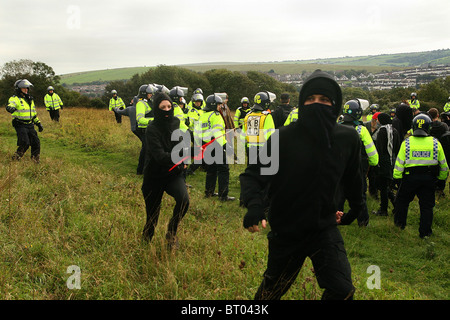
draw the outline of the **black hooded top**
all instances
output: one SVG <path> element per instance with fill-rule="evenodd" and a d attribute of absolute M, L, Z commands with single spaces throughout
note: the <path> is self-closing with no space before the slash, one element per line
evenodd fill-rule
<path fill-rule="evenodd" d="M 272 161 L 278 161 L 279 169 L 274 175 L 261 175 L 261 168 L 272 165 L 251 164 L 240 176 L 242 197 L 245 205 L 249 210 L 244 219 L 244 228 L 257 224 L 262 219 L 264 187 L 269 184 L 270 205 L 268 219 L 273 237 L 285 243 L 302 243 L 322 230 L 336 224 L 336 214 L 337 208 L 335 197 L 341 181 L 347 192 L 346 196 L 352 209 L 350 213 L 343 217 L 342 224 L 349 224 L 357 217 L 362 207 L 362 178 L 360 170 L 360 140 L 356 130 L 336 123 L 342 104 L 342 96 L 340 86 L 327 74 L 317 70 L 307 80 L 300 91 L 299 114 L 298 121 L 281 128 L 272 135 L 261 152 L 273 151 Z M 334 102 L 332 107 L 320 104 L 304 105 L 306 98 L 312 94 L 325 94 Z M 279 146 L 278 158 L 272 144 Z M 279 136 L 278 144 L 274 139 Z"/>
<path fill-rule="evenodd" d="M 172 101 L 168 95 L 164 93 L 158 93 L 153 99 L 154 122 L 153 120 L 146 129 L 145 136 L 146 149 L 144 171 L 144 181 L 155 179 L 169 178 L 181 174 L 183 164 L 170 171 L 169 171 L 175 163 L 171 160 L 171 153 L 174 147 L 179 144 L 181 140 L 175 141 L 171 141 L 171 136 L 174 131 L 180 128 L 180 122 L 178 118 L 174 116 L 174 112 L 173 105 L 170 111 L 164 111 L 159 108 L 159 104 L 164 100 Z"/>
<path fill-rule="evenodd" d="M 401 141 L 403 141 L 406 134 L 411 128 L 413 117 L 412 110 L 410 106 L 404 103 L 401 103 L 396 109 L 396 114 L 392 122 L 393 127 L 397 130 L 400 135 Z"/>

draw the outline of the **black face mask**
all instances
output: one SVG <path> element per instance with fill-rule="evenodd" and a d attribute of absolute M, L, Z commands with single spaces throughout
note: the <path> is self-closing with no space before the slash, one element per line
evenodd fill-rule
<path fill-rule="evenodd" d="M 173 104 L 171 109 L 167 111 L 165 111 L 156 106 L 153 108 L 154 112 L 154 120 L 155 124 L 159 125 L 166 126 L 171 123 L 174 117 L 174 109 Z"/>
<path fill-rule="evenodd" d="M 306 130 L 316 141 L 319 145 L 324 147 L 331 148 L 331 135 L 334 128 L 336 124 L 337 116 L 336 111 L 336 107 L 322 104 L 318 103 L 308 105 L 299 107 L 298 116 L 298 124 L 302 130 Z"/>

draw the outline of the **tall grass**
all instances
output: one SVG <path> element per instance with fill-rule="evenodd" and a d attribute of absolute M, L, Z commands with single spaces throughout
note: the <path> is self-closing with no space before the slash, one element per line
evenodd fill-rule
<path fill-rule="evenodd" d="M 37 110 L 45 129 L 39 134 L 41 141 L 41 163 L 37 165 L 30 160 L 29 151 L 20 162 L 12 161 L 11 156 L 16 147 L 15 132 L 10 123 L 10 115 L 5 112 L 0 113 L 0 297 L 4 299 L 72 299 L 85 300 L 89 299 L 216 300 L 252 299 L 260 283 L 267 261 L 267 229 L 258 234 L 251 234 L 242 228 L 242 220 L 245 210 L 240 208 L 237 201 L 225 203 L 203 197 L 205 173 L 200 170 L 188 178 L 191 205 L 179 228 L 180 248 L 174 252 L 166 250 L 165 234 L 174 204 L 173 198 L 164 195 L 160 219 L 153 242 L 142 242 L 141 235 L 145 219 L 145 208 L 141 191 L 142 177 L 135 174 L 140 147 L 140 143 L 130 130 L 126 117 L 120 126 L 107 110 L 79 109 L 63 109 L 60 123 L 53 123 L 43 109 Z M 436 207 L 433 227 L 434 235 L 425 241 L 418 237 L 418 205 L 416 200 L 411 206 L 406 230 L 399 230 L 393 224 L 392 217 L 377 217 L 372 215 L 370 225 L 360 229 L 356 224 L 340 227 L 352 268 L 357 299 L 448 299 L 449 287 L 448 277 L 449 245 L 448 222 L 450 207 L 448 187 L 446 199 L 440 199 Z M 315 279 L 311 262 L 307 260 L 292 288 L 282 299 L 319 299 L 322 293 Z M 366 270 L 373 264 L 381 269 L 381 289 L 368 289 L 366 282 L 370 275 Z M 230 194 L 239 197 L 239 175 L 244 169 L 244 165 L 231 165 Z M 74 265 L 81 269 L 81 284 L 79 289 L 68 289 L 68 281 L 72 274 L 67 272 L 67 268 Z M 378 204 L 369 196 L 369 211 L 376 210 Z"/>

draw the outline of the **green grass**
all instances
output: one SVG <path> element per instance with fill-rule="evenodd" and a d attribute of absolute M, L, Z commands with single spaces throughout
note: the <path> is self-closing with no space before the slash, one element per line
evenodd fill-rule
<path fill-rule="evenodd" d="M 124 68 L 118 68 L 103 70 L 98 70 L 65 74 L 61 76 L 61 84 L 73 85 L 75 83 L 88 83 L 96 81 L 107 82 L 117 80 L 126 80 L 130 79 L 133 75 L 143 73 L 149 70 L 149 67 L 126 67 Z"/>
<path fill-rule="evenodd" d="M 225 204 L 203 197 L 205 173 L 200 171 L 189 177 L 190 208 L 179 228 L 180 249 L 175 252 L 168 252 L 165 246 L 165 232 L 174 204 L 172 197 L 164 195 L 160 219 L 153 241 L 149 244 L 142 241 L 141 234 L 145 219 L 145 207 L 141 191 L 142 177 L 134 175 L 141 142 L 131 133 L 127 120 L 120 125 L 116 124 L 113 115 L 104 110 L 74 109 L 67 108 L 62 111 L 60 123 L 52 123 L 44 109 L 37 109 L 45 130 L 39 134 L 42 146 L 41 164 L 31 163 L 29 151 L 20 162 L 11 161 L 11 154 L 15 151 L 16 137 L 7 112 L 0 113 L 0 297 L 5 300 L 43 299 L 47 300 L 117 300 L 121 299 L 180 300 L 217 300 L 252 299 L 260 283 L 267 261 L 267 230 L 253 235 L 242 228 L 242 220 L 246 210 L 239 207 L 237 201 Z M 355 224 L 340 227 L 352 268 L 354 285 L 357 289 L 354 299 L 369 300 L 436 300 L 449 298 L 449 278 L 448 274 L 450 195 L 446 187 L 447 198 L 436 204 L 432 238 L 423 240 L 418 237 L 418 204 L 416 199 L 411 205 L 406 230 L 399 230 L 394 226 L 392 217 L 378 217 L 371 215 L 370 227 L 360 228 Z M 310 260 L 307 260 L 294 285 L 282 299 L 320 299 L 322 292 L 315 279 Z M 68 277 L 67 268 L 73 264 L 81 268 L 81 288 L 69 290 L 67 286 Z M 368 289 L 366 283 L 369 276 L 367 267 L 377 265 L 381 271 L 381 289 Z M 244 169 L 244 165 L 231 165 L 230 195 L 239 197 L 239 175 Z M 369 197 L 369 212 L 378 209 L 375 200 Z"/>

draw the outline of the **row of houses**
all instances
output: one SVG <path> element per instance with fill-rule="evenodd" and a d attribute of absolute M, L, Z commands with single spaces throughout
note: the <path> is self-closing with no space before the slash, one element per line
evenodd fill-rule
<path fill-rule="evenodd" d="M 406 88 L 413 87 L 417 87 L 422 84 L 426 84 L 437 78 L 444 78 L 450 75 L 450 65 L 437 65 L 439 66 L 416 67 L 403 70 L 381 73 L 371 73 L 348 76 L 344 75 L 338 76 L 334 75 L 335 80 L 343 87 L 359 87 L 371 90 L 389 90 L 398 87 Z M 296 87 L 300 87 L 309 74 L 287 74 L 281 75 L 271 72 L 270 75 L 279 81 L 295 85 Z"/>

